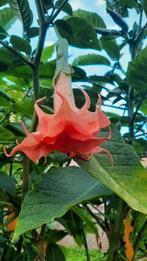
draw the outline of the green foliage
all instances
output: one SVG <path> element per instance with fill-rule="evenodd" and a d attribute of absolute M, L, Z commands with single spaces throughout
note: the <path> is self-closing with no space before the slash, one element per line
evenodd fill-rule
<path fill-rule="evenodd" d="M 69 44 L 80 48 L 90 48 L 99 50 L 100 48 L 96 33 L 92 26 L 88 23 L 83 18 L 77 17 L 71 17 L 64 20 L 56 20 L 56 26 L 60 35 L 68 40 Z"/>
<path fill-rule="evenodd" d="M 29 55 L 30 55 L 31 51 L 31 46 L 28 42 L 28 41 L 24 39 L 14 35 L 11 35 L 10 42 L 15 49 L 21 51 L 19 52 L 23 52 Z"/>
<path fill-rule="evenodd" d="M 2 27 L 6 30 L 7 30 L 11 27 L 12 23 L 16 20 L 16 17 L 15 17 L 13 12 L 11 8 L 7 7 L 6 7 L 1 10 L 0 11 L 0 26 Z"/>
<path fill-rule="evenodd" d="M 106 26 L 101 16 L 100 16 L 96 13 L 91 12 L 80 9 L 77 10 L 73 12 L 73 16 L 82 18 L 83 19 L 87 22 L 95 29 L 100 27 L 101 28 L 105 28 Z"/>
<path fill-rule="evenodd" d="M 109 195 L 110 191 L 94 179 L 89 176 L 86 172 L 81 169 L 77 167 L 68 167 L 64 168 L 58 168 L 50 172 L 43 177 L 41 181 L 26 197 L 20 214 L 19 219 L 16 230 L 14 235 L 14 239 L 18 238 L 21 234 L 33 228 L 37 228 L 45 223 L 51 222 L 54 218 L 62 216 L 70 207 L 83 201 L 89 200 L 89 199 L 102 196 L 103 195 Z"/>
<path fill-rule="evenodd" d="M 112 166 L 112 161 L 106 159 L 105 155 L 98 153 L 93 159 L 89 161 L 83 161 L 79 162 L 82 167 L 89 173 L 96 178 L 124 200 L 135 210 L 147 214 L 147 196 L 145 193 L 145 188 L 147 185 L 146 170 L 142 167 L 140 163 L 137 155 L 135 151 L 120 138 L 114 132 L 114 138 L 106 144 L 105 148 L 110 150 L 114 162 Z M 142 190 L 144 193 L 142 198 Z M 127 186 L 127 191 L 126 189 Z"/>
<path fill-rule="evenodd" d="M 86 256 L 85 255 L 85 250 L 81 248 L 80 249 L 78 248 L 74 248 L 68 247 L 68 249 L 65 249 L 67 258 L 66 260 L 69 261 L 77 261 L 75 260 L 81 261 L 85 261 Z M 98 251 L 93 249 L 89 249 L 90 259 L 92 261 L 104 261 L 105 259 L 104 254 Z"/>
<path fill-rule="evenodd" d="M 127 78 L 130 85 L 131 84 L 132 87 L 138 91 L 146 91 L 146 87 L 147 77 L 146 71 L 147 55 L 147 47 L 145 47 L 141 52 L 140 51 L 136 57 L 135 57 L 133 61 L 129 63 L 127 74 Z"/>
<path fill-rule="evenodd" d="M 24 32 L 27 32 L 31 25 L 33 20 L 33 17 L 32 12 L 30 8 L 28 0 L 10 0 L 9 3 L 11 7 L 12 7 L 15 14 L 22 22 L 24 30 Z"/>
<path fill-rule="evenodd" d="M 89 251 L 90 260 L 94 261 L 98 260 L 117 261 L 126 259 L 123 241 L 123 219 L 129 214 L 132 220 L 133 231 L 131 236 L 135 250 L 135 258 L 144 255 L 146 248 L 147 180 L 146 172 L 140 162 L 144 162 L 147 154 L 146 123 L 147 104 L 146 99 L 146 85 L 147 81 L 146 70 L 147 57 L 145 16 L 147 12 L 147 1 L 107 0 L 102 7 L 101 12 L 80 9 L 75 10 L 69 1 L 55 0 L 44 0 L 34 1 L 22 0 L 0 0 L 0 7 L 0 259 L 4 261 L 15 260 L 34 261 L 42 255 L 48 260 L 85 261 L 87 257 L 83 249 L 65 249 L 57 243 L 69 233 L 78 245 L 84 247 L 87 251 L 86 240 L 86 234 L 93 233 L 98 241 L 98 224 L 108 237 L 111 248 L 105 256 L 97 251 Z M 112 123 L 112 138 L 103 146 L 111 153 L 114 163 L 112 163 L 105 153 L 99 153 L 87 161 L 76 158 L 81 167 L 69 167 L 71 160 L 68 155 L 54 152 L 34 163 L 25 158 L 23 154 L 18 154 L 10 158 L 5 156 L 3 152 L 3 146 L 8 145 L 8 152 L 24 139 L 26 134 L 19 122 L 23 120 L 29 132 L 36 131 L 37 125 L 37 118 L 34 112 L 34 100 L 42 97 L 46 97 L 43 104 L 38 105 L 47 113 L 53 114 L 54 80 L 56 65 L 56 58 L 60 64 L 60 69 L 66 66 L 71 73 L 71 68 L 60 55 L 56 56 L 54 49 L 55 42 L 48 47 L 45 41 L 55 40 L 55 32 L 58 38 L 66 38 L 69 44 L 77 49 L 70 48 L 69 59 L 73 70 L 72 77 L 75 101 L 78 109 L 84 105 L 85 97 L 77 85 L 81 81 L 81 86 L 90 96 L 90 110 L 94 112 L 97 105 L 97 96 L 101 94 L 102 102 L 102 107 Z M 15 232 L 9 232 L 7 216 L 12 205 L 18 216 L 18 222 Z M 23 26 L 23 36 L 18 36 L 18 27 L 16 32 L 12 26 L 13 35 L 12 36 L 10 28 L 18 17 L 21 21 Z M 107 17 L 112 20 L 112 28 L 107 21 Z M 45 244 L 43 249 L 39 248 L 42 240 Z M 12 242 L 12 237 L 17 240 Z M 103 9 L 104 15 L 100 15 Z M 66 49 L 67 45 L 62 45 Z M 105 136 L 106 132 L 101 133 Z"/>
<path fill-rule="evenodd" d="M 86 55 L 80 56 L 73 61 L 73 65 L 77 66 L 82 65 L 102 65 L 100 64 L 106 65 L 110 65 L 110 61 L 105 57 L 100 55 L 93 54 L 90 54 Z"/>
<path fill-rule="evenodd" d="M 59 261 L 57 260 L 65 261 L 65 259 L 64 254 L 60 248 L 57 244 L 49 244 L 47 248 L 46 257 L 47 260 L 54 261 Z"/>

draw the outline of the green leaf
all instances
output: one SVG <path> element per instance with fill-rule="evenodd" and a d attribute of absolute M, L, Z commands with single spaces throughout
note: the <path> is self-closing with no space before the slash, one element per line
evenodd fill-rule
<path fill-rule="evenodd" d="M 100 154 L 100 153 L 95 156 L 89 161 L 78 160 L 79 165 L 105 185 L 125 201 L 126 201 L 131 208 L 142 213 L 147 214 L 147 189 L 146 191 L 147 183 L 147 171 L 143 168 L 137 155 L 135 151 L 131 146 L 126 144 L 120 136 L 114 131 L 112 140 L 105 145 L 106 149 L 110 150 L 112 156 L 114 161 L 113 167 L 110 161 L 105 154 Z"/>
<path fill-rule="evenodd" d="M 9 0 L 1 0 L 0 3 L 0 7 L 7 4 Z"/>
<path fill-rule="evenodd" d="M 107 11 L 117 25 L 121 27 L 122 31 L 126 33 L 127 32 L 129 28 L 128 25 L 122 17 L 117 13 L 110 9 L 107 9 Z"/>
<path fill-rule="evenodd" d="M 27 34 L 30 38 L 31 38 L 35 37 L 39 35 L 39 27 L 32 27 L 28 29 Z"/>
<path fill-rule="evenodd" d="M 18 238 L 22 234 L 27 231 L 38 227 L 44 224 L 51 222 L 54 218 L 62 216 L 70 207 L 83 201 L 89 200 L 89 199 L 102 196 L 103 195 L 109 195 L 110 191 L 105 188 L 104 186 L 88 175 L 85 171 L 78 167 L 65 167 L 61 168 L 55 169 L 45 175 L 44 176 L 41 181 L 25 198 L 21 212 L 19 218 L 15 232 L 14 239 Z"/>
<path fill-rule="evenodd" d="M 67 39 L 70 45 L 81 48 L 91 48 L 93 49 L 100 50 L 99 41 L 98 41 L 96 32 L 91 25 L 84 20 L 84 19 L 77 17 L 69 17 L 71 18 L 67 18 L 66 21 L 62 20 L 56 20 L 55 24 L 58 31 L 61 36 Z"/>
<path fill-rule="evenodd" d="M 69 15 L 72 16 L 73 14 L 72 8 L 70 4 L 68 3 L 66 3 L 63 8 L 62 11 L 63 11 Z M 58 0 L 57 2 L 56 0 L 55 7 L 58 9 L 59 8 L 63 1 L 62 0 Z"/>
<path fill-rule="evenodd" d="M 9 35 L 8 34 L 5 29 L 0 26 L 0 40 L 6 39 L 5 38 Z"/>
<path fill-rule="evenodd" d="M 84 55 L 80 56 L 73 61 L 73 65 L 77 66 L 78 65 L 102 65 L 100 64 L 106 65 L 110 65 L 110 61 L 105 57 L 101 55 L 91 54 L 86 54 L 88 55 Z"/>
<path fill-rule="evenodd" d="M 8 65 L 12 63 L 16 58 L 15 54 L 14 54 L 10 51 L 3 47 L 1 48 L 0 49 L 0 62 L 5 63 L 3 64 L 8 64 Z"/>
<path fill-rule="evenodd" d="M 23 52 L 29 55 L 30 55 L 31 51 L 31 47 L 30 43 L 26 40 L 22 38 L 15 35 L 12 35 L 10 38 L 10 42 L 15 49 L 21 52 Z"/>
<path fill-rule="evenodd" d="M 43 63 L 49 62 L 48 61 L 52 56 L 54 52 L 54 45 L 52 45 L 45 47 L 43 50 L 41 60 Z"/>
<path fill-rule="evenodd" d="M 9 0 L 9 3 L 11 7 L 12 7 L 15 14 L 22 22 L 24 30 L 24 32 L 27 32 L 31 25 L 33 21 L 33 15 L 31 10 L 29 4 L 28 0 Z"/>
<path fill-rule="evenodd" d="M 15 181 L 13 177 L 9 176 L 8 176 L 5 174 L 1 172 L 0 173 L 0 189 L 7 192 L 9 194 L 13 196 L 14 196 L 16 192 Z"/>
<path fill-rule="evenodd" d="M 46 261 L 60 261 L 58 260 L 62 261 L 66 261 L 65 256 L 64 258 L 64 254 L 61 249 L 57 244 L 53 243 L 51 244 L 49 244 L 47 248 L 46 257 Z"/>
<path fill-rule="evenodd" d="M 106 26 L 102 18 L 97 13 L 93 12 L 86 11 L 81 9 L 79 9 L 73 12 L 73 14 L 74 17 L 79 17 L 83 19 L 88 23 L 95 29 L 99 27 L 103 28 L 107 27 Z"/>
<path fill-rule="evenodd" d="M 144 11 L 147 17 L 147 0 L 142 0 L 142 4 Z"/>
<path fill-rule="evenodd" d="M 117 60 L 119 59 L 120 55 L 120 51 L 119 47 L 114 39 L 109 39 L 106 37 L 101 37 L 100 40 L 101 45 L 102 49 L 104 49 L 112 59 Z"/>
<path fill-rule="evenodd" d="M 138 54 L 133 60 L 134 61 L 130 62 L 128 67 L 127 74 L 127 80 L 130 85 L 135 89 L 139 91 L 146 91 L 147 87 L 147 75 L 146 71 L 147 57 L 147 47 L 140 52 Z"/>
<path fill-rule="evenodd" d="M 16 20 L 16 17 L 15 17 L 13 12 L 11 8 L 7 7 L 5 9 L 4 7 L 1 11 L 0 9 L 0 26 L 4 28 L 6 30 L 7 30 L 11 27 L 12 23 Z"/>
<path fill-rule="evenodd" d="M 0 134 L 1 132 L 0 137 L 0 142 L 2 145 L 5 141 L 6 144 L 7 142 L 12 140 L 13 142 L 15 138 L 16 139 L 14 135 L 13 136 L 12 132 L 3 127 L 0 127 Z"/>
<path fill-rule="evenodd" d="M 54 6 L 54 0 L 44 0 L 45 5 L 47 9 L 53 8 Z"/>

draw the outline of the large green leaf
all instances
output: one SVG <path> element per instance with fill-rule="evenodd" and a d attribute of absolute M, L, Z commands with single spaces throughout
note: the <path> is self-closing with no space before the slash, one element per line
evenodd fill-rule
<path fill-rule="evenodd" d="M 33 20 L 33 17 L 32 12 L 29 5 L 29 1 L 27 0 L 9 0 L 9 3 L 12 8 L 13 8 L 14 12 L 22 22 L 24 30 L 24 32 L 27 32 L 31 25 Z"/>
<path fill-rule="evenodd" d="M 138 54 L 134 59 L 133 61 L 129 63 L 127 74 L 127 79 L 130 85 L 134 88 L 139 91 L 143 91 L 147 90 L 147 75 L 146 71 L 147 57 L 147 47 L 140 52 Z"/>
<path fill-rule="evenodd" d="M 147 172 L 142 166 L 136 153 L 132 147 L 124 142 L 122 138 L 120 138 L 114 131 L 114 138 L 104 146 L 111 152 L 114 162 L 113 167 L 111 163 L 107 158 L 106 154 L 98 154 L 89 161 L 78 161 L 80 166 L 101 182 L 108 187 L 125 201 L 127 202 L 130 207 L 137 211 L 147 214 Z"/>
<path fill-rule="evenodd" d="M 106 37 L 104 37 L 104 36 L 100 38 L 101 47 L 105 50 L 112 59 L 117 60 L 119 59 L 120 55 L 120 51 L 119 47 L 116 42 L 115 39 L 110 39 Z"/>
<path fill-rule="evenodd" d="M 88 22 L 83 19 L 79 17 L 70 17 L 65 20 L 64 20 L 59 19 L 58 21 L 57 19 L 55 24 L 58 31 L 60 35 L 68 40 L 69 44 L 75 46 L 75 47 L 84 48 L 100 49 L 99 43 L 96 32 L 93 28 Z"/>
<path fill-rule="evenodd" d="M 93 54 L 86 54 L 88 55 L 83 55 L 78 57 L 73 61 L 73 65 L 77 66 L 78 65 L 102 65 L 100 64 L 106 65 L 110 65 L 110 61 L 105 57 L 101 55 Z"/>
<path fill-rule="evenodd" d="M 100 27 L 101 28 L 105 28 L 106 26 L 102 18 L 97 13 L 93 12 L 86 11 L 81 9 L 79 9 L 73 12 L 73 16 L 82 18 L 83 19 L 88 23 L 95 29 Z"/>
<path fill-rule="evenodd" d="M 16 19 L 16 17 L 15 17 L 13 12 L 11 8 L 7 7 L 5 9 L 4 7 L 1 11 L 0 9 L 0 26 L 2 27 L 6 30 L 8 30 L 12 24 Z"/>
<path fill-rule="evenodd" d="M 14 239 L 18 238 L 22 234 L 27 231 L 38 227 L 53 220 L 54 218 L 62 216 L 70 207 L 83 201 L 88 200 L 92 198 L 99 197 L 103 195 L 109 195 L 110 191 L 104 186 L 86 173 L 85 171 L 78 167 L 65 167 L 56 169 L 48 173 L 43 177 L 41 182 L 27 195 L 24 201 L 14 236 Z"/>

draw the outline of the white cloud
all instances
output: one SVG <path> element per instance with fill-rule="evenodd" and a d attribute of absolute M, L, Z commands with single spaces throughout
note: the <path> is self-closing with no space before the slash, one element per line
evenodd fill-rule
<path fill-rule="evenodd" d="M 106 4 L 106 1 L 104 0 L 99 0 L 95 1 L 95 6 L 98 7 L 99 7 Z"/>
<path fill-rule="evenodd" d="M 87 4 L 86 6 L 83 0 L 71 0 L 70 3 L 72 7 L 74 10 L 79 9 L 87 9 Z"/>

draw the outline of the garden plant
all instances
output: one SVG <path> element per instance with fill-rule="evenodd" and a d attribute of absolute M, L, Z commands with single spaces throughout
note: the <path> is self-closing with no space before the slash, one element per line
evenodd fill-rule
<path fill-rule="evenodd" d="M 81 253 L 86 252 L 83 260 L 96 261 L 134 261 L 140 258 L 147 258 L 147 173 L 146 169 L 147 153 L 147 74 L 146 70 L 147 58 L 147 25 L 146 21 L 147 13 L 147 0 L 98 0 L 92 1 L 90 10 L 90 1 L 56 0 L 0 0 L 0 7 L 0 261 L 63 261 L 74 260 L 72 249 L 62 245 L 62 239 L 69 235 L 73 237 Z M 94 234 L 97 245 L 97 251 L 89 249 L 87 238 L 87 234 Z M 108 251 L 104 254 L 101 245 L 100 228 L 108 239 Z M 80 260 L 80 256 L 76 247 L 75 254 L 75 260 Z M 79 3 L 87 4 L 88 8 L 79 8 Z"/>

